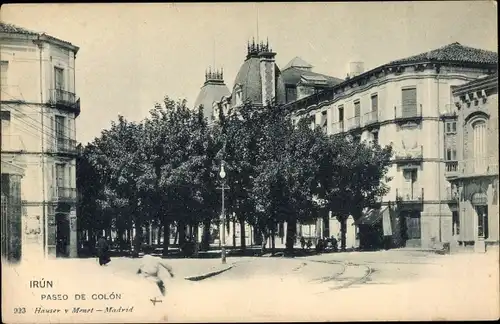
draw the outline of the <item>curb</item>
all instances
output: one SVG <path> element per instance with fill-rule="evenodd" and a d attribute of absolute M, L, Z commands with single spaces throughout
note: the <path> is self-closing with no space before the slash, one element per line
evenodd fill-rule
<path fill-rule="evenodd" d="M 209 272 L 201 275 L 195 276 L 191 276 L 183 278 L 186 280 L 193 281 L 198 281 L 206 279 L 220 274 L 229 270 L 233 268 L 234 265 L 230 265 L 220 270 Z"/>

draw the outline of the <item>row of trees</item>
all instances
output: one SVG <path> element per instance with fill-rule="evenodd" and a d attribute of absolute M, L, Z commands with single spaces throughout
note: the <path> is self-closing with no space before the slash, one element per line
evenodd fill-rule
<path fill-rule="evenodd" d="M 294 126 L 287 110 L 280 106 L 272 105 L 258 107 L 247 104 L 235 111 L 219 111 L 219 118 L 210 126 L 201 109 L 191 110 L 186 105 L 186 101 L 174 101 L 166 97 L 163 104 L 157 104 L 146 119 L 139 123 L 128 121 L 121 116 L 95 140 L 83 148 L 77 167 L 77 184 L 80 195 L 79 204 L 79 229 L 91 231 L 115 228 L 120 238 L 135 225 L 136 237 L 134 249 L 139 250 L 143 236 L 143 225 L 154 224 L 164 231 L 164 255 L 168 250 L 170 224 L 178 227 L 179 243 L 184 243 L 186 230 L 204 224 L 202 248 L 207 249 L 210 224 L 219 222 L 221 196 L 219 171 L 224 160 L 227 190 L 226 211 L 229 221 L 237 221 L 241 226 L 241 247 L 245 248 L 245 221 L 256 228 L 265 238 L 270 237 L 273 241 L 279 223 L 287 222 L 286 247 L 292 251 L 295 240 L 296 224 L 320 217 L 321 211 L 328 210 L 339 218 L 342 232 L 342 247 L 345 247 L 346 220 L 350 214 L 357 220 L 365 207 L 373 207 L 387 191 L 387 175 L 392 153 L 391 148 L 364 144 L 342 136 L 328 136 L 318 128 L 312 129 L 310 120 L 303 119 Z"/>

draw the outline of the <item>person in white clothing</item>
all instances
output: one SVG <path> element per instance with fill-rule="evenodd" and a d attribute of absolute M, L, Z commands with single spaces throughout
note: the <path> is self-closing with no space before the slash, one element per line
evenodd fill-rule
<path fill-rule="evenodd" d="M 172 267 L 166 264 L 164 264 L 162 258 L 152 256 L 152 255 L 147 254 L 142 258 L 140 267 L 136 273 L 141 275 L 145 278 L 154 281 L 160 290 L 163 296 L 165 296 L 165 288 L 163 280 L 158 276 L 159 270 L 160 270 L 160 266 L 167 270 L 171 277 L 174 277 L 174 273 Z"/>

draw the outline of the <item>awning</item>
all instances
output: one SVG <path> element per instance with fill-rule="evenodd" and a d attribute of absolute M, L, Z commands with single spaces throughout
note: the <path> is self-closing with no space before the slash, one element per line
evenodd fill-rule
<path fill-rule="evenodd" d="M 356 225 L 374 226 L 380 222 L 382 222 L 383 227 L 383 231 L 385 236 L 392 235 L 392 229 L 390 215 L 389 207 L 386 206 L 380 209 L 371 209 L 364 213 L 362 217 L 355 222 Z"/>

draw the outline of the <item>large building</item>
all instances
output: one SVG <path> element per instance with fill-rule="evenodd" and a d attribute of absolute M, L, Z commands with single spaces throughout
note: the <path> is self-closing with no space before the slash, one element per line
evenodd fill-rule
<path fill-rule="evenodd" d="M 484 250 L 487 245 L 498 244 L 499 240 L 499 203 L 498 192 L 499 170 L 498 165 L 499 161 L 498 148 L 499 143 L 498 124 L 498 73 L 452 88 L 454 105 L 450 115 L 445 122 L 445 136 L 456 136 L 456 142 L 446 146 L 446 154 L 447 176 L 452 184 L 453 197 L 459 203 L 454 211 L 453 233 L 456 242 L 463 246 L 473 246 L 477 250 Z"/>
<path fill-rule="evenodd" d="M 463 209 L 464 203 L 458 201 L 453 193 L 451 179 L 457 170 L 457 148 L 452 148 L 456 143 L 456 130 L 465 119 L 456 120 L 452 89 L 493 73 L 498 69 L 498 54 L 454 43 L 434 50 L 388 63 L 366 72 L 360 71 L 339 84 L 319 93 L 289 103 L 295 112 L 295 119 L 312 116 L 315 126 L 323 128 L 326 133 L 348 135 L 357 140 L 378 143 L 382 145 L 391 145 L 395 151 L 393 165 L 389 172 L 391 178 L 389 194 L 382 200 L 384 205 L 389 206 L 394 215 L 392 222 L 393 233 L 399 233 L 396 245 L 426 247 L 432 247 L 438 242 L 453 242 L 453 226 L 460 220 L 468 219 L 469 207 Z M 492 224 L 498 224 L 498 211 L 490 216 L 496 218 Z M 497 117 L 498 105 L 493 108 Z"/>
<path fill-rule="evenodd" d="M 79 48 L 68 42 L 45 34 L 31 31 L 8 24 L 0 23 L 1 63 L 1 97 L 0 108 L 1 112 L 2 214 L 2 255 L 15 260 L 40 257 L 77 257 L 76 206 L 76 157 L 75 120 L 80 113 L 80 101 L 75 92 L 75 59 Z"/>
<path fill-rule="evenodd" d="M 247 44 L 247 52 L 233 83 L 231 92 L 224 83 L 222 71 L 209 71 L 205 73 L 205 82 L 199 93 L 195 102 L 195 108 L 202 106 L 206 117 L 211 121 L 218 119 L 220 107 L 226 114 L 229 109 L 237 108 L 246 103 L 256 106 L 266 105 L 269 101 L 282 105 L 299 100 L 310 95 L 319 93 L 342 82 L 341 79 L 318 73 L 313 71 L 313 66 L 299 57 L 294 58 L 281 70 L 275 62 L 276 54 L 271 48 L 268 41 L 267 43 L 253 41 Z M 230 245 L 240 243 L 240 225 L 232 223 L 226 231 L 226 236 Z M 298 229 L 299 235 L 315 238 L 319 236 L 318 227 L 314 223 L 299 225 Z M 245 223 L 245 233 L 246 245 L 250 245 L 255 243 L 260 244 L 260 234 Z M 286 233 L 286 224 L 278 224 L 278 244 L 284 241 L 284 233 Z M 354 243 L 354 231 L 350 240 Z M 201 240 L 201 229 L 198 235 Z"/>

